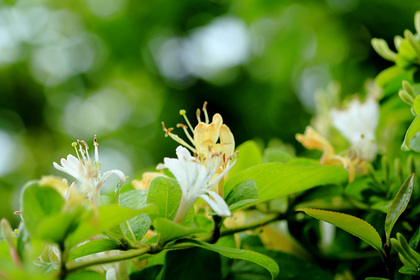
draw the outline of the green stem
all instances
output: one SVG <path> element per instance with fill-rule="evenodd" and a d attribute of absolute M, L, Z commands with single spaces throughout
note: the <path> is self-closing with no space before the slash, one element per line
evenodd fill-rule
<path fill-rule="evenodd" d="M 126 260 L 138 257 L 145 254 L 155 254 L 160 252 L 164 250 L 170 251 L 171 250 L 180 250 L 192 248 L 194 246 L 182 244 L 175 244 L 165 247 L 160 244 L 156 244 L 154 245 L 150 245 L 135 249 L 123 252 L 116 256 L 111 256 L 77 263 L 73 260 L 65 265 L 63 271 L 66 275 L 77 270 L 83 269 L 91 266 L 98 265 Z M 258 221 L 242 226 L 221 231 L 220 230 L 221 222 L 222 220 L 219 216 L 220 220 L 215 219 L 215 227 L 216 231 L 213 231 L 212 235 L 211 235 L 201 241 L 210 242 L 215 242 L 221 237 L 256 228 L 270 223 L 279 220 L 285 219 L 288 216 L 285 214 L 275 214 L 267 217 Z"/>
<path fill-rule="evenodd" d="M 116 262 L 130 259 L 141 256 L 142 255 L 148 253 L 152 251 L 152 246 L 146 246 L 141 248 L 127 251 L 116 256 L 111 256 L 98 259 L 91 260 L 79 263 L 75 263 L 75 261 L 70 262 L 66 265 L 67 273 L 70 273 L 90 266 L 99 265 L 103 264 Z"/>

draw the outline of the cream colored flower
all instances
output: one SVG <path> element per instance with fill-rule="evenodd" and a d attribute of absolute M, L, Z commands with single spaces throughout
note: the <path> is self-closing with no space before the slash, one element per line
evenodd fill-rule
<path fill-rule="evenodd" d="M 125 182 L 126 177 L 122 171 L 118 170 L 111 170 L 102 174 L 100 167 L 98 151 L 98 143 L 95 135 L 94 139 L 95 153 L 95 160 L 91 161 L 88 151 L 89 147 L 85 141 L 77 140 L 77 143 L 73 143 L 72 145 L 75 149 L 77 157 L 69 154 L 66 159 L 62 158 L 60 162 L 61 166 L 55 162 L 53 164 L 55 168 L 72 176 L 78 181 L 76 185 L 79 192 L 85 195 L 95 204 L 99 204 L 100 188 L 108 177 L 113 174 L 117 175 L 122 182 Z M 77 148 L 78 145 L 79 151 Z"/>
<path fill-rule="evenodd" d="M 182 146 L 178 146 L 176 150 L 177 158 L 164 158 L 164 164 L 159 165 L 158 169 L 167 168 L 175 177 L 179 184 L 182 191 L 182 195 L 179 207 L 174 221 L 180 224 L 198 198 L 202 198 L 212 209 L 216 213 L 220 216 L 230 216 L 231 214 L 228 206 L 222 197 L 215 192 L 210 190 L 212 186 L 218 183 L 236 162 L 236 160 L 227 164 L 225 170 L 214 179 L 213 178 L 220 165 L 222 160 L 220 154 L 210 154 L 207 167 L 206 167 L 195 158 L 191 156 L 188 150 Z"/>
<path fill-rule="evenodd" d="M 305 148 L 310 149 L 315 149 L 323 151 L 320 161 L 321 165 L 333 165 L 342 166 L 348 171 L 349 177 L 349 182 L 352 182 L 354 180 L 356 173 L 361 174 L 366 173 L 366 161 L 359 158 L 357 154 L 352 153 L 351 151 L 344 156 L 339 155 L 335 154 L 334 149 L 328 140 L 315 131 L 312 127 L 308 126 L 305 130 L 305 134 L 296 134 L 297 141 L 301 143 Z"/>
<path fill-rule="evenodd" d="M 207 102 L 204 102 L 203 109 L 205 120 L 203 123 L 200 118 L 201 113 L 200 109 L 197 109 L 197 117 L 198 123 L 194 129 L 186 116 L 186 110 L 180 110 L 180 113 L 184 118 L 187 124 L 188 125 L 180 124 L 176 126 L 183 128 L 186 135 L 192 145 L 189 144 L 177 135 L 172 133 L 173 128 L 166 129 L 163 123 L 164 132 L 166 132 L 165 136 L 169 136 L 180 144 L 189 149 L 196 155 L 200 162 L 206 165 L 211 153 L 212 154 L 221 153 L 223 161 L 220 167 L 222 172 L 226 166 L 228 159 L 234 155 L 235 144 L 234 137 L 228 126 L 224 124 L 221 114 L 215 114 L 212 119 L 212 122 L 209 122 L 209 118 L 206 110 Z M 191 135 L 188 129 L 192 132 L 192 137 Z"/>
<path fill-rule="evenodd" d="M 363 103 L 358 99 L 353 99 L 349 104 L 348 109 L 342 110 L 334 109 L 330 111 L 330 116 L 334 127 L 347 139 L 351 146 L 350 148 L 356 153 L 361 160 L 371 161 L 376 158 L 378 147 L 377 149 L 376 131 L 379 121 L 379 103 L 373 98 L 367 98 Z"/>

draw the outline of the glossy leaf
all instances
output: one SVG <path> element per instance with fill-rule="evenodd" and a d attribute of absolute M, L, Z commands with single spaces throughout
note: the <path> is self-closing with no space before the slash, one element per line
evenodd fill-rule
<path fill-rule="evenodd" d="M 114 250 L 119 248 L 119 243 L 115 240 L 104 238 L 100 239 L 94 240 L 84 243 L 83 245 L 77 247 L 73 250 L 71 251 L 69 256 L 68 261 L 81 257 L 88 255 L 97 253 L 110 250 Z"/>
<path fill-rule="evenodd" d="M 165 218 L 172 221 L 175 217 L 182 196 L 182 192 L 176 180 L 171 178 L 161 177 L 157 177 L 151 181 L 148 191 L 147 200 L 148 203 L 155 203 L 158 208 L 158 213 L 149 216 L 153 219 L 152 220 L 158 217 Z M 194 213 L 194 209 L 192 207 L 183 221 L 182 224 L 187 225 L 191 224 Z"/>
<path fill-rule="evenodd" d="M 279 273 L 279 267 L 277 263 L 272 259 L 260 253 L 248 250 L 225 247 L 223 247 L 195 240 L 186 240 L 176 244 L 180 246 L 180 244 L 189 246 L 200 247 L 212 251 L 216 252 L 228 258 L 244 260 L 252 262 L 257 264 L 265 268 L 270 272 L 272 279 L 276 278 Z"/>
<path fill-rule="evenodd" d="M 36 184 L 31 184 L 24 189 L 22 197 L 23 217 L 27 228 L 30 233 L 35 235 L 39 234 L 38 229 L 41 224 L 44 228 L 40 230 L 43 232 L 51 230 L 47 227 L 53 226 L 52 230 L 57 229 L 57 223 L 49 223 L 48 221 L 43 224 L 43 221 L 49 217 L 53 216 L 60 216 L 59 212 L 64 204 L 64 200 L 58 192 L 52 188 L 48 187 L 41 187 Z M 57 232 L 56 236 L 53 230 L 46 238 L 49 241 L 57 242 L 63 235 L 63 232 Z M 66 229 L 64 224 L 63 226 L 64 230 Z"/>
<path fill-rule="evenodd" d="M 229 172 L 229 176 L 231 176 L 241 171 L 253 166 L 261 164 L 263 162 L 262 157 L 261 151 L 255 141 L 249 140 L 240 145 L 236 150 L 238 153 L 238 159 L 236 163 Z"/>
<path fill-rule="evenodd" d="M 382 243 L 381 238 L 375 228 L 367 222 L 359 218 L 346 214 L 335 212 L 323 210 L 307 208 L 301 208 L 296 211 L 302 211 L 311 216 L 315 218 L 332 224 L 358 237 L 363 240 L 374 248 L 381 253 L 383 252 L 382 247 Z"/>
<path fill-rule="evenodd" d="M 392 202 L 392 203 L 386 216 L 385 222 L 385 226 L 386 242 L 389 246 L 389 239 L 393 228 L 396 222 L 400 216 L 406 208 L 409 202 L 411 195 L 413 191 L 414 181 L 414 173 L 407 178 L 403 184 Z"/>
<path fill-rule="evenodd" d="M 225 199 L 226 203 L 228 204 L 231 211 L 234 211 L 241 208 L 256 202 L 259 201 L 258 196 L 258 189 L 254 180 L 247 180 L 242 182 L 233 188 L 229 193 Z"/>
<path fill-rule="evenodd" d="M 411 140 L 420 130 L 420 118 L 418 115 L 412 122 L 408 129 L 407 130 L 404 139 L 401 149 L 405 150 L 407 151 L 411 149 L 410 144 L 411 146 Z M 417 143 L 416 139 L 415 141 L 414 139 L 415 143 Z"/>
<path fill-rule="evenodd" d="M 156 212 L 156 205 L 149 205 L 139 210 L 122 207 L 115 205 L 108 205 L 100 207 L 97 209 L 84 219 L 73 233 L 68 236 L 65 243 L 67 248 L 71 248 L 81 242 L 91 237 L 101 233 L 114 227 L 125 221 L 130 218 L 145 213 L 150 214 Z"/>
<path fill-rule="evenodd" d="M 164 218 L 156 218 L 154 221 L 154 226 L 157 232 L 160 234 L 163 241 L 165 243 L 169 241 L 188 236 L 197 233 L 203 232 L 203 230 L 195 228 L 189 228 L 178 224 Z"/>
<path fill-rule="evenodd" d="M 340 167 L 334 166 L 297 166 L 280 163 L 268 163 L 253 167 L 238 173 L 229 180 L 225 187 L 225 193 L 229 193 L 233 188 L 243 181 L 251 179 L 255 181 L 258 188 L 258 194 L 261 201 L 267 200 L 306 190 L 317 186 L 331 184 L 339 184 L 347 182 L 347 171 Z"/>
<path fill-rule="evenodd" d="M 323 270 L 315 264 L 301 259 L 293 255 L 282 252 L 270 250 L 263 248 L 258 248 L 258 252 L 262 253 L 276 261 L 280 268 L 280 273 L 276 279 L 277 280 L 305 279 L 318 280 L 332 280 L 335 278 L 328 272 Z M 243 280 L 256 279 L 260 280 L 265 279 L 269 279 L 269 273 L 261 267 L 255 264 L 240 260 L 235 260 L 233 263 L 230 274 L 231 278 L 237 280 Z"/>
<path fill-rule="evenodd" d="M 121 224 L 121 229 L 123 233 L 128 239 L 133 241 L 138 242 L 143 238 L 147 231 L 150 227 L 151 221 L 148 214 L 142 214 L 135 217 L 128 219 L 127 222 Z M 122 193 L 119 197 L 119 202 L 120 206 L 126 207 L 134 209 L 140 209 L 147 204 L 147 190 L 133 190 Z"/>
<path fill-rule="evenodd" d="M 420 271 L 416 268 L 410 265 L 405 265 L 399 269 L 399 272 L 403 274 L 418 276 L 420 276 Z"/>

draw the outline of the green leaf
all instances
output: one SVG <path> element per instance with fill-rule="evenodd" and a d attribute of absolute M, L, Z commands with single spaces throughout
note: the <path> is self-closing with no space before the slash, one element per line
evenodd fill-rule
<path fill-rule="evenodd" d="M 279 267 L 277 263 L 269 257 L 267 256 L 253 251 L 233 248 L 223 247 L 191 239 L 187 239 L 183 241 L 176 244 L 177 245 L 181 245 L 200 247 L 212 251 L 216 252 L 228 258 L 244 260 L 252 262 L 257 264 L 265 268 L 270 272 L 272 279 L 276 278 L 279 273 Z"/>
<path fill-rule="evenodd" d="M 247 180 L 240 183 L 231 190 L 225 199 L 226 203 L 228 204 L 231 211 L 234 211 L 255 202 L 259 201 L 258 196 L 258 189 L 254 180 Z"/>
<path fill-rule="evenodd" d="M 119 243 L 115 240 L 104 238 L 100 239 L 94 240 L 84 243 L 83 245 L 77 247 L 73 250 L 71 251 L 69 256 L 68 261 L 81 257 L 88 255 L 106 251 L 111 250 L 119 249 Z"/>
<path fill-rule="evenodd" d="M 300 209 L 295 209 L 298 211 L 302 211 L 311 216 L 317 219 L 325 221 L 334 225 L 358 237 L 370 245 L 374 248 L 381 253 L 383 252 L 382 247 L 382 243 L 381 238 L 375 228 L 367 222 L 359 218 L 346 214 L 335 212 L 316 209 L 306 208 L 302 208 Z"/>
<path fill-rule="evenodd" d="M 414 181 L 414 173 L 407 178 L 399 190 L 392 203 L 386 216 L 385 222 L 385 226 L 386 242 L 389 246 L 389 239 L 393 228 L 396 222 L 402 213 L 406 208 L 409 202 L 411 195 L 413 191 Z"/>
<path fill-rule="evenodd" d="M 172 221 L 175 217 L 182 196 L 182 192 L 176 180 L 171 178 L 161 177 L 157 177 L 151 181 L 148 191 L 147 200 L 148 203 L 155 203 L 158 208 L 158 213 L 154 215 L 149 215 L 153 220 L 158 217 L 165 218 Z M 182 224 L 187 225 L 191 224 L 194 213 L 193 207 L 188 213 Z"/>
<path fill-rule="evenodd" d="M 241 171 L 253 166 L 261 164 L 263 162 L 262 157 L 261 151 L 255 141 L 251 140 L 249 140 L 240 145 L 237 149 L 238 155 L 238 159 L 236 163 L 229 172 L 229 176 L 231 176 Z"/>
<path fill-rule="evenodd" d="M 238 173 L 229 180 L 225 186 L 225 192 L 228 193 L 241 182 L 247 180 L 251 179 L 255 181 L 258 188 L 258 194 L 261 201 L 269 200 L 271 199 L 306 190 L 317 186 L 331 184 L 339 184 L 347 182 L 347 171 L 341 167 L 335 166 L 297 166 L 280 163 L 268 163 L 253 167 Z"/>
<path fill-rule="evenodd" d="M 420 95 L 418 96 L 416 96 L 415 100 L 414 98 L 413 110 L 416 115 L 419 115 L 420 113 Z"/>
<path fill-rule="evenodd" d="M 35 235 L 40 238 L 44 240 L 57 243 L 61 243 L 72 230 L 72 228 L 79 218 L 82 208 L 78 207 L 69 212 L 62 213 L 61 212 L 50 215 L 42 220 L 39 224 Z"/>
<path fill-rule="evenodd" d="M 40 231 L 49 231 L 50 229 L 46 227 L 55 225 L 50 223 L 44 224 L 41 222 L 52 215 L 59 213 L 64 204 L 64 200 L 60 194 L 52 188 L 48 187 L 40 187 L 37 183 L 26 186 L 22 194 L 23 217 L 28 230 L 32 234 L 36 236 L 37 235 L 39 226 L 42 225 L 44 228 Z M 53 230 L 46 240 L 55 242 L 57 240 L 63 235 L 62 232 L 58 232 L 56 237 Z M 52 228 L 57 230 L 57 227 Z"/>
<path fill-rule="evenodd" d="M 283 148 L 276 147 L 272 147 L 270 148 L 266 148 L 263 153 L 263 161 L 264 163 L 273 162 L 279 162 L 286 163 L 294 158 L 294 155 L 289 152 L 284 150 Z"/>
<path fill-rule="evenodd" d="M 335 278 L 328 272 L 323 270 L 319 267 L 311 262 L 305 261 L 293 255 L 282 252 L 275 251 L 264 249 L 256 248 L 257 251 L 271 258 L 276 261 L 280 268 L 280 273 L 276 279 L 277 280 L 297 280 L 301 279 L 322 280 L 332 280 Z M 261 267 L 252 263 L 240 260 L 235 260 L 232 266 L 229 279 L 244 280 L 256 279 L 261 280 L 268 279 L 269 275 L 267 271 Z"/>
<path fill-rule="evenodd" d="M 413 275 L 420 276 L 420 271 L 416 268 L 410 265 L 405 265 L 399 269 L 399 272 L 403 274 Z"/>
<path fill-rule="evenodd" d="M 101 233 L 114 227 L 125 221 L 130 218 L 145 213 L 151 214 L 156 212 L 156 205 L 149 205 L 139 210 L 132 209 L 115 205 L 107 205 L 99 207 L 89 215 L 86 215 L 83 220 L 78 226 L 67 238 L 65 242 L 67 248 L 69 249 L 81 242 L 91 237 Z"/>
<path fill-rule="evenodd" d="M 105 280 L 105 277 L 99 273 L 95 271 L 82 271 L 78 272 L 72 273 L 65 278 L 65 280 Z"/>
<path fill-rule="evenodd" d="M 165 243 L 179 238 L 188 236 L 196 233 L 205 232 L 201 229 L 193 228 L 189 228 L 178 224 L 164 218 L 156 218 L 154 221 L 154 226 L 157 232 L 160 233 L 160 234 L 164 244 Z"/>
<path fill-rule="evenodd" d="M 147 231 L 150 227 L 151 221 L 148 214 L 141 214 L 141 215 L 131 218 L 126 222 L 121 224 L 121 229 L 125 237 L 132 241 L 139 242 L 143 238 Z M 119 198 L 119 202 L 120 206 L 126 207 L 134 209 L 140 209 L 144 207 L 147 203 L 147 190 L 132 190 L 120 194 Z"/>
<path fill-rule="evenodd" d="M 403 143 L 401 149 L 407 151 L 411 149 L 410 144 L 411 146 L 411 139 L 419 132 L 420 128 L 420 118 L 418 115 L 412 122 L 407 131 L 406 132 Z M 413 141 L 413 144 L 416 144 L 416 151 L 420 151 L 420 150 L 417 144 L 417 140 L 415 138 Z"/>

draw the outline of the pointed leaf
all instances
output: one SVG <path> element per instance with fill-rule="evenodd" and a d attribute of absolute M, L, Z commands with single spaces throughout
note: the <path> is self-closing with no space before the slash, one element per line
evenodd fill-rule
<path fill-rule="evenodd" d="M 234 211 L 243 207 L 259 201 L 258 196 L 258 189 L 254 180 L 246 180 L 235 186 L 225 199 L 226 203 L 228 204 L 231 211 Z"/>
<path fill-rule="evenodd" d="M 401 149 L 407 151 L 411 149 L 411 140 L 420 130 L 420 118 L 418 115 L 412 122 L 406 132 L 403 143 Z M 416 138 L 415 140 L 414 138 L 413 143 L 417 143 Z M 417 148 L 416 152 L 418 150 Z"/>
<path fill-rule="evenodd" d="M 238 159 L 236 163 L 229 172 L 229 175 L 232 176 L 237 173 L 250 167 L 261 164 L 263 162 L 262 157 L 261 151 L 255 141 L 249 140 L 238 146 L 237 151 L 239 155 Z"/>
<path fill-rule="evenodd" d="M 120 248 L 119 243 L 115 240 L 104 238 L 101 239 L 93 240 L 85 243 L 82 245 L 75 248 L 75 249 L 70 252 L 70 257 L 69 255 L 68 261 L 81 257 L 88 255 L 106 251 L 111 250 L 119 249 Z"/>
<path fill-rule="evenodd" d="M 176 180 L 171 178 L 163 177 L 157 177 L 151 181 L 148 191 L 147 200 L 148 203 L 155 203 L 158 208 L 158 213 L 150 216 L 153 221 L 156 217 L 166 218 L 169 220 L 173 220 L 174 219 L 178 209 L 182 194 L 182 192 Z M 187 225 L 191 224 L 194 213 L 193 208 L 191 208 L 186 217 L 181 224 Z"/>
<path fill-rule="evenodd" d="M 179 244 L 190 246 L 199 247 L 216 252 L 228 258 L 244 260 L 252 262 L 257 264 L 265 268 L 271 273 L 272 279 L 276 278 L 279 273 L 279 266 L 274 260 L 267 256 L 253 251 L 248 250 L 225 247 L 215 245 L 190 239 L 185 239 L 187 240 L 177 243 L 177 245 L 181 245 Z"/>
<path fill-rule="evenodd" d="M 201 229 L 195 228 L 189 228 L 178 224 L 166 219 L 162 218 L 156 218 L 154 221 L 154 226 L 157 232 L 160 233 L 160 234 L 164 244 L 165 243 L 179 238 L 188 236 L 196 233 L 205 232 Z"/>
<path fill-rule="evenodd" d="M 91 237 L 97 235 L 114 227 L 127 220 L 128 219 L 141 214 L 146 213 L 150 214 L 156 212 L 156 205 L 149 205 L 139 210 L 122 207 L 113 204 L 100 207 L 91 213 L 91 215 L 87 216 L 84 221 L 80 223 L 78 227 L 68 236 L 65 242 L 67 249 L 71 248 L 81 242 L 86 240 Z"/>
<path fill-rule="evenodd" d="M 121 229 L 125 236 L 127 238 L 132 241 L 139 242 L 143 238 L 147 231 L 150 227 L 151 221 L 148 214 L 142 214 L 135 217 L 131 218 L 126 222 L 121 224 Z M 133 190 L 122 193 L 119 197 L 119 205 L 125 207 L 136 209 L 140 209 L 147 204 L 147 190 Z"/>
<path fill-rule="evenodd" d="M 60 194 L 54 189 L 49 187 L 40 187 L 37 183 L 26 186 L 24 190 L 22 196 L 23 218 L 28 229 L 29 233 L 36 235 L 40 224 L 43 220 L 51 215 L 59 213 L 61 209 L 64 204 L 64 200 Z"/>
<path fill-rule="evenodd" d="M 279 163 L 268 163 L 252 167 L 237 174 L 230 178 L 225 186 L 225 193 L 228 193 L 241 182 L 250 179 L 254 180 L 258 188 L 258 194 L 261 201 L 267 200 L 306 190 L 317 186 L 331 184 L 339 184 L 347 182 L 347 171 L 341 167 L 335 166 L 298 166 Z"/>
<path fill-rule="evenodd" d="M 317 209 L 305 208 L 295 209 L 298 211 L 302 211 L 311 216 L 315 218 L 332 224 L 358 237 L 370 245 L 374 248 L 381 253 L 383 252 L 382 247 L 382 243 L 381 238 L 375 228 L 367 222 L 359 218 L 346 214 L 335 212 Z"/>
<path fill-rule="evenodd" d="M 407 206 L 413 191 L 414 181 L 414 173 L 407 178 L 403 184 L 392 202 L 386 217 L 385 222 L 385 226 L 386 242 L 389 246 L 389 239 L 393 228 L 396 222 L 400 216 Z"/>

